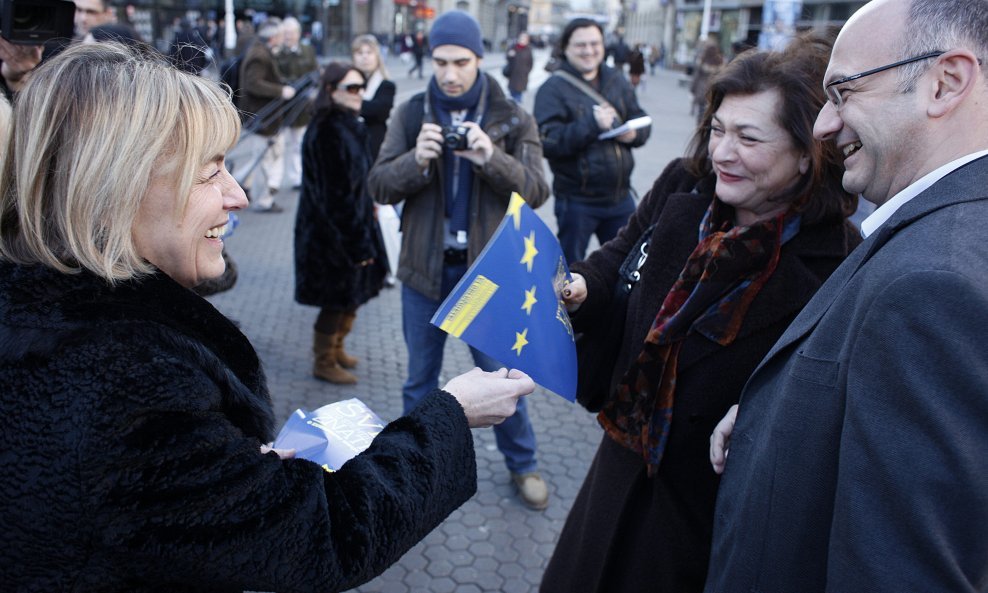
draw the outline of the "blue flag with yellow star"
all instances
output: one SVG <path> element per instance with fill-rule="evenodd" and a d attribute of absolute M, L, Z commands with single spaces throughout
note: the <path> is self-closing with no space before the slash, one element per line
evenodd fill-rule
<path fill-rule="evenodd" d="M 577 370 L 575 342 L 568 315 L 560 296 L 564 285 L 570 278 L 566 262 L 555 235 L 517 193 L 513 193 L 504 219 L 483 251 L 441 306 L 430 322 L 436 326 L 511 368 L 522 370 L 540 385 L 571 401 L 575 401 Z"/>

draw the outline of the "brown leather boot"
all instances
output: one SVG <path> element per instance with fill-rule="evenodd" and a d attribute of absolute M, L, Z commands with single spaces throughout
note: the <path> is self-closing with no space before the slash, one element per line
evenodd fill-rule
<path fill-rule="evenodd" d="M 313 375 L 317 378 L 336 384 L 354 384 L 358 381 L 357 377 L 350 373 L 340 366 L 336 360 L 338 334 L 326 334 L 319 332 L 314 332 L 313 352 L 315 356 Z"/>
<path fill-rule="evenodd" d="M 341 320 L 340 330 L 337 335 L 336 362 L 345 369 L 350 369 L 355 368 L 358 364 L 359 360 L 356 358 L 347 354 L 344 348 L 344 339 L 351 331 L 356 315 L 356 311 L 344 313 Z"/>

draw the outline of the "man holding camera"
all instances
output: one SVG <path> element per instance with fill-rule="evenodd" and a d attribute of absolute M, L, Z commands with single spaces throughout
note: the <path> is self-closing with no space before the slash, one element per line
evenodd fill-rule
<path fill-rule="evenodd" d="M 429 36 L 434 72 L 426 90 L 398 107 L 392 117 L 377 161 L 369 175 L 368 190 L 380 203 L 403 204 L 402 223 L 403 236 L 397 276 L 402 282 L 402 313 L 403 333 L 409 354 L 407 379 L 403 387 L 403 403 L 406 413 L 438 383 L 446 334 L 430 324 L 430 319 L 493 234 L 505 214 L 512 191 L 518 191 L 534 209 L 547 200 L 548 188 L 543 175 L 542 149 L 534 119 L 504 95 L 496 81 L 479 69 L 484 52 L 479 23 L 463 11 L 450 11 L 436 19 Z M 494 428 L 496 441 L 525 505 L 540 510 L 548 505 L 548 489 L 537 471 L 535 438 L 524 401 L 520 399 L 516 414 Z M 484 370 L 495 370 L 503 365 L 471 348 L 475 363 Z"/>

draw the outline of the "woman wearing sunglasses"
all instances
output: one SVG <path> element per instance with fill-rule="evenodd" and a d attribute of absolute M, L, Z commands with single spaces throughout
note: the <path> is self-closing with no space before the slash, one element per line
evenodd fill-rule
<path fill-rule="evenodd" d="M 315 113 L 303 139 L 302 154 L 302 182 L 295 229 L 296 302 L 321 307 L 314 326 L 314 361 L 313 376 L 336 384 L 354 384 L 358 378 L 347 370 L 357 366 L 357 360 L 345 352 L 343 341 L 352 326 L 358 307 L 379 293 L 387 270 L 385 250 L 375 218 L 372 200 L 365 192 L 365 180 L 372 164 L 365 125 L 357 118 L 362 104 L 365 81 L 360 71 L 348 63 L 332 62 L 325 68 L 314 107 Z"/>

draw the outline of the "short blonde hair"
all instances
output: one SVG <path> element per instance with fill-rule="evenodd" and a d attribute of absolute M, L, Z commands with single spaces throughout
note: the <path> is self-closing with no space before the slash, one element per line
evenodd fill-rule
<path fill-rule="evenodd" d="M 198 171 L 209 161 L 230 149 L 238 139 L 241 124 L 227 93 L 214 82 L 179 71 L 147 50 L 111 43 L 74 45 L 36 69 L 16 102 L 10 149 L 0 174 L 0 258 L 23 264 L 41 264 L 68 274 L 86 269 L 114 284 L 154 270 L 136 251 L 131 231 L 139 208 L 153 178 L 166 176 L 176 189 L 176 212 L 184 210 Z"/>
<path fill-rule="evenodd" d="M 370 47 L 376 55 L 378 65 L 377 69 L 385 80 L 389 79 L 389 75 L 385 66 L 379 43 L 376 37 L 370 34 L 358 35 L 352 42 L 351 47 L 351 56 L 358 51 L 361 47 L 366 46 Z"/>
<path fill-rule="evenodd" d="M 4 94 L 0 92 L 0 163 L 4 162 L 2 161 L 7 148 L 8 140 L 10 136 L 11 114 L 11 107 Z"/>

